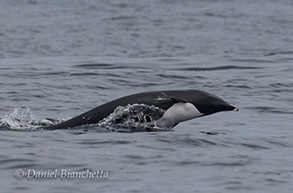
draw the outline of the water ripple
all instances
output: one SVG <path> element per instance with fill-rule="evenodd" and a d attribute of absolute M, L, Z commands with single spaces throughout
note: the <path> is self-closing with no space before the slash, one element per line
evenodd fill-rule
<path fill-rule="evenodd" d="M 244 66 L 236 66 L 228 65 L 230 66 L 225 66 L 209 67 L 194 67 L 180 68 L 176 68 L 176 70 L 187 71 L 211 71 L 228 70 L 245 70 L 252 69 L 250 70 L 262 69 L 263 67 Z"/>
<path fill-rule="evenodd" d="M 36 160 L 21 158 L 15 158 L 11 159 L 7 158 L 9 159 L 4 159 L 0 160 L 0 162 L 1 168 L 6 169 L 10 169 L 27 168 L 31 168 L 36 166 L 35 161 Z"/>
<path fill-rule="evenodd" d="M 121 66 L 113 64 L 101 63 L 91 63 L 87 64 L 83 64 L 75 65 L 74 67 L 78 68 L 89 69 L 124 69 L 125 67 L 126 66 Z"/>

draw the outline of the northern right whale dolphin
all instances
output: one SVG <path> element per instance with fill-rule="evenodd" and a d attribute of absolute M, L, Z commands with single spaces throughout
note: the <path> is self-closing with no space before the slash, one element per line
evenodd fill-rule
<path fill-rule="evenodd" d="M 98 123 L 108 116 L 113 113 L 116 108 L 120 106 L 125 106 L 135 104 L 143 104 L 157 107 L 166 111 L 164 113 L 159 119 L 153 121 L 153 125 L 154 124 L 159 127 L 165 125 L 169 122 L 172 122 L 174 126 L 181 122 L 192 119 L 198 117 L 204 116 L 223 111 L 238 111 L 237 108 L 229 104 L 222 99 L 210 93 L 199 90 L 163 90 L 161 91 L 157 91 L 145 92 L 131 95 L 123 97 L 117 99 L 101 105 L 80 115 L 56 125 L 45 127 L 43 129 L 53 130 L 60 129 L 65 129 L 88 124 L 94 124 Z"/>

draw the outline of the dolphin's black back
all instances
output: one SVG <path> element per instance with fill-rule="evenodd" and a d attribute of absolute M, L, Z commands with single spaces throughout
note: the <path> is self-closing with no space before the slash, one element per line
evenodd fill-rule
<path fill-rule="evenodd" d="M 55 129 L 64 129 L 82 125 L 87 124 L 92 124 L 97 123 L 102 120 L 108 116 L 119 106 L 126 106 L 129 104 L 140 104 L 153 105 L 162 109 L 166 110 L 174 104 L 178 102 L 178 100 L 189 102 L 194 104 L 200 111 L 205 114 L 210 114 L 221 111 L 227 110 L 231 110 L 236 107 L 231 106 L 221 99 L 213 95 L 203 91 L 197 90 L 168 90 L 166 91 L 156 91 L 140 93 L 127 96 L 108 102 L 82 114 L 71 119 L 56 125 L 45 127 L 44 129 L 54 130 Z M 225 106 L 230 108 L 224 109 Z M 215 110 L 212 106 L 216 106 Z"/>
<path fill-rule="evenodd" d="M 92 124 L 97 123 L 102 120 L 108 116 L 119 106 L 126 106 L 129 104 L 141 104 L 152 105 L 157 106 L 163 109 L 167 109 L 172 106 L 175 102 L 172 100 L 159 100 L 159 96 L 165 97 L 166 96 L 161 94 L 163 93 L 158 91 L 159 92 L 153 92 L 141 93 L 127 96 L 111 101 L 86 112 L 71 119 L 56 125 L 45 127 L 44 129 L 54 130 L 57 129 L 64 129 L 68 128 L 82 125 L 87 124 Z"/>

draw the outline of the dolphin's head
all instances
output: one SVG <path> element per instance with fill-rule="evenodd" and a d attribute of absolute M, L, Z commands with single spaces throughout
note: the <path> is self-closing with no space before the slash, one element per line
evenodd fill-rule
<path fill-rule="evenodd" d="M 189 96 L 189 102 L 190 102 L 204 115 L 208 115 L 219 112 L 224 111 L 239 111 L 239 109 L 229 104 L 222 99 L 212 94 L 202 91 L 196 90 L 192 90 Z"/>

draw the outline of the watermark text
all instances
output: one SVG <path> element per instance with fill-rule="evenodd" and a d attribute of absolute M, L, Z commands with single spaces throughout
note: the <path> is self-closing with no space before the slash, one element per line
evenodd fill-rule
<path fill-rule="evenodd" d="M 21 178 L 34 179 L 84 179 L 108 179 L 109 177 L 109 173 L 108 171 L 100 170 L 94 170 L 86 169 L 82 171 L 73 171 L 70 169 L 49 169 L 45 170 L 27 169 L 17 169 L 15 172 L 15 177 L 21 179 Z"/>

